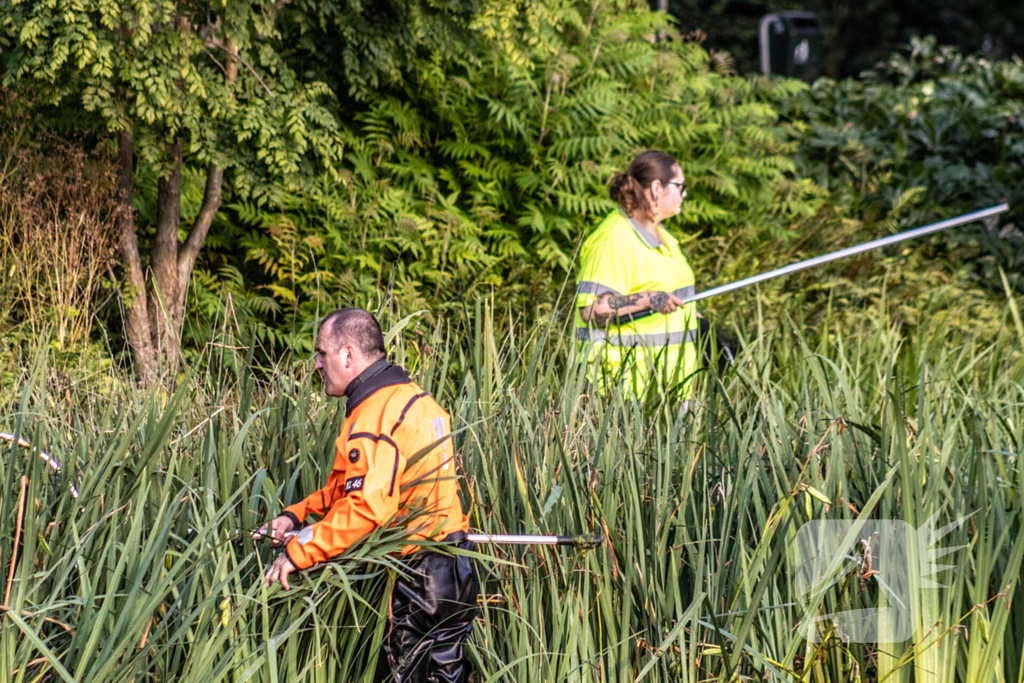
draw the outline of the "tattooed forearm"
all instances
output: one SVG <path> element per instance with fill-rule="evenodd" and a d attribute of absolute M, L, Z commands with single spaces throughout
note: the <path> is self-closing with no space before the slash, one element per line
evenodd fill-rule
<path fill-rule="evenodd" d="M 643 295 L 638 293 L 636 294 L 627 295 L 616 297 L 610 297 L 608 300 L 608 306 L 613 310 L 617 311 L 623 308 L 629 307 L 637 304 Z"/>
<path fill-rule="evenodd" d="M 671 294 L 661 291 L 651 291 L 619 296 L 608 294 L 601 295 L 590 306 L 579 309 L 583 320 L 598 327 L 606 327 L 609 323 L 621 325 L 638 318 L 646 317 L 652 311 L 663 314 L 668 314 L 674 311 L 680 303 Z"/>
<path fill-rule="evenodd" d="M 637 294 L 618 296 L 613 296 L 609 294 L 604 295 L 598 298 L 592 305 L 589 310 L 590 317 L 588 321 L 599 327 L 603 327 L 612 322 L 618 321 L 621 310 L 627 308 L 635 306 L 640 303 L 644 295 L 637 292 Z M 595 310 L 600 304 L 604 304 L 611 310 L 607 312 L 600 312 Z"/>

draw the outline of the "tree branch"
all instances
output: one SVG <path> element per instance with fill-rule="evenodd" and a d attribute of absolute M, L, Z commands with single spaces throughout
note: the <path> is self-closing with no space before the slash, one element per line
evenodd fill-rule
<path fill-rule="evenodd" d="M 242 63 L 253 75 L 264 89 L 270 95 L 272 99 L 277 99 L 274 93 L 250 64 L 236 52 L 233 52 L 223 45 L 213 41 L 207 40 L 205 45 L 219 48 L 231 54 L 232 59 L 236 59 Z M 234 80 L 229 73 L 228 80 L 233 83 Z"/>
<path fill-rule="evenodd" d="M 224 171 L 211 163 L 208 169 L 203 199 L 200 209 L 186 240 L 179 248 L 177 264 L 179 282 L 184 286 L 190 276 L 192 267 L 199 253 L 222 201 L 222 184 Z"/>

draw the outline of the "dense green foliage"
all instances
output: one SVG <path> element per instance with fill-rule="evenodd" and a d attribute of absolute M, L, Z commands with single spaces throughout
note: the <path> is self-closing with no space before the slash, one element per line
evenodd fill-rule
<path fill-rule="evenodd" d="M 836 82 L 824 79 L 786 103 L 785 116 L 802 132 L 797 159 L 799 173 L 826 187 L 847 216 L 862 216 L 868 229 L 901 200 L 908 203 L 907 224 L 916 225 L 963 214 L 1010 200 L 1019 208 L 1024 191 L 1024 60 L 993 63 L 963 54 L 929 40 L 915 40 L 909 55 L 896 55 L 862 78 Z M 1019 291 L 1024 291 L 1024 215 L 1018 214 L 1010 218 L 961 228 L 934 239 L 934 257 L 969 263 L 974 276 L 993 289 L 1002 290 L 1000 266 Z"/>
<path fill-rule="evenodd" d="M 557 53 L 537 48 L 526 69 L 516 65 L 516 41 L 494 46 L 483 68 L 466 63 L 430 62 L 421 67 L 421 83 L 403 99 L 381 98 L 346 131 L 345 186 L 313 197 L 296 197 L 282 209 L 262 210 L 244 203 L 233 207 L 248 226 L 225 229 L 226 244 L 247 246 L 247 268 L 229 259 L 210 264 L 199 279 L 194 301 L 211 314 L 219 312 L 228 290 L 241 323 L 253 316 L 272 323 L 265 333 L 280 342 L 308 346 L 316 315 L 341 300 L 375 307 L 383 291 L 392 291 L 405 312 L 457 310 L 476 293 L 493 290 L 529 315 L 543 314 L 572 281 L 574 251 L 608 206 L 604 184 L 638 149 L 655 145 L 678 155 L 691 189 L 682 216 L 669 222 L 705 287 L 761 272 L 799 259 L 998 203 L 1018 191 L 1022 157 L 1021 68 L 1016 62 L 989 63 L 922 40 L 907 57 L 895 56 L 885 69 L 862 81 L 823 81 L 809 90 L 790 82 L 729 76 L 722 63 L 689 42 L 648 43 L 652 17 L 626 15 L 582 34 L 570 22 L 538 23 L 537 46 L 553 40 Z M 885 280 L 906 306 L 900 319 L 915 324 L 934 297 L 978 298 L 969 281 L 979 280 L 998 297 L 1003 294 L 1003 271 L 1012 287 L 1021 288 L 1024 252 L 1018 217 L 958 229 L 896 251 L 872 254 L 767 286 L 777 294 L 846 283 L 840 292 L 856 308 L 872 304 Z M 977 310 L 969 317 L 991 333 L 992 311 Z M 730 302 L 711 300 L 709 309 L 728 309 Z M 600 96 L 600 109 L 581 106 Z M 615 33 L 631 25 L 636 34 Z"/>
<path fill-rule="evenodd" d="M 226 169 L 235 193 L 261 203 L 301 186 L 315 170 L 331 176 L 340 151 L 336 121 L 325 104 L 330 91 L 323 82 L 304 80 L 282 52 L 287 40 L 278 26 L 279 5 L 275 2 L 204 3 L 88 1 L 69 6 L 13 0 L 0 5 L 0 38 L 5 46 L 2 83 L 43 107 L 70 106 L 81 111 L 71 119 L 79 130 L 97 126 L 116 138 L 116 201 L 110 210 L 116 216 L 118 253 L 123 276 L 124 337 L 140 380 L 151 384 L 162 373 L 175 373 L 179 365 L 186 292 L 196 260 L 223 200 Z M 140 252 L 133 198 L 136 167 L 157 178 L 154 233 Z M 187 226 L 182 225 L 181 183 L 185 160 L 206 175 L 201 204 Z"/>
<path fill-rule="evenodd" d="M 296 196 L 284 206 L 262 209 L 251 203 L 234 204 L 237 218 L 249 226 L 236 240 L 265 271 L 265 285 L 256 293 L 238 269 L 205 272 L 194 295 L 212 311 L 224 297 L 214 275 L 227 276 L 236 304 L 256 313 L 274 312 L 292 345 L 309 346 L 309 324 L 338 300 L 372 304 L 383 289 L 393 291 L 404 310 L 445 311 L 477 293 L 494 289 L 520 306 L 549 305 L 573 273 L 573 261 L 580 239 L 614 206 L 607 196 L 607 181 L 639 151 L 654 146 L 674 153 L 684 166 L 693 199 L 675 229 L 719 234 L 742 233 L 750 239 L 778 238 L 795 221 L 814 214 L 824 198 L 821 189 L 806 181 L 793 180 L 787 131 L 775 125 L 774 103 L 793 96 L 800 84 L 743 78 L 716 71 L 717 65 L 696 43 L 677 40 L 652 44 L 647 37 L 664 27 L 657 15 L 621 8 L 588 15 L 575 3 L 509 5 L 496 2 L 485 7 L 473 24 L 478 50 L 448 60 L 436 53 L 417 63 L 416 76 L 402 97 L 374 97 L 343 133 L 346 147 L 342 185 L 325 184 L 319 193 Z"/>
<path fill-rule="evenodd" d="M 149 173 L 168 174 L 173 161 L 168 150 L 181 138 L 190 163 L 234 168 L 235 189 L 258 198 L 301 183 L 318 162 L 329 167 L 336 153 L 335 123 L 322 102 L 328 91 L 324 83 L 304 82 L 282 55 L 282 34 L 277 24 L 276 2 L 192 3 L 83 2 L 70 11 L 56 3 L 39 3 L 11 0 L 0 11 L 0 34 L 4 39 L 3 85 L 26 82 L 23 92 L 42 104 L 70 106 L 79 112 L 79 125 L 93 121 L 110 132 L 133 128 L 136 164 Z"/>
<path fill-rule="evenodd" d="M 582 375 L 567 362 L 572 345 L 557 326 L 522 327 L 479 306 L 466 318 L 433 328 L 428 350 L 393 337 L 393 353 L 450 410 L 472 527 L 492 532 L 601 533 L 608 539 L 603 549 L 581 555 L 566 550 L 484 548 L 478 565 L 484 604 L 469 651 L 480 681 L 695 681 L 740 677 L 784 681 L 1017 681 L 1021 665 L 1024 604 L 1017 593 L 1024 548 L 1021 457 L 1024 453 L 1024 327 L 1011 301 L 1002 313 L 1009 326 L 991 346 L 980 345 L 938 324 L 911 338 L 896 334 L 885 316 L 849 328 L 828 320 L 819 341 L 807 341 L 799 324 L 778 335 L 746 323 L 747 353 L 725 378 L 702 374 L 690 413 L 673 404 L 643 405 L 621 397 L 580 397 Z M 6 671 L 21 679 L 113 681 L 365 680 L 386 620 L 382 597 L 398 566 L 386 553 L 402 545 L 400 529 L 380 534 L 293 583 L 293 592 L 263 591 L 258 578 L 272 551 L 253 547 L 245 531 L 321 484 L 342 415 L 338 402 L 324 402 L 306 368 L 251 375 L 243 343 L 235 366 L 190 377 L 172 394 L 141 395 L 128 381 L 104 397 L 80 383 L 56 393 L 42 356 L 18 391 L 5 392 L 1 429 L 17 431 L 59 459 L 64 473 L 55 478 L 32 451 L 1 446 L 0 567 L 11 571 L 0 640 Z M 807 520 L 894 517 L 918 527 L 935 512 L 940 526 L 975 511 L 974 517 L 939 543 L 944 547 L 964 546 L 952 558 L 959 570 L 932 576 L 947 587 L 918 591 L 921 607 L 912 640 L 888 647 L 842 643 L 825 622 L 821 648 L 807 642 L 793 626 L 801 619 L 788 545 Z M 862 563 L 811 609 L 815 614 L 876 604 L 884 577 L 871 577 Z M 752 296 L 745 319 L 763 316 Z"/>
<path fill-rule="evenodd" d="M 908 57 L 894 57 L 884 68 L 860 81 L 823 81 L 810 90 L 794 82 L 732 75 L 728 61 L 673 33 L 660 16 L 626 3 L 591 7 L 567 1 L 552 5 L 483 3 L 469 16 L 467 7 L 403 5 L 394 10 L 419 29 L 373 48 L 366 64 L 339 58 L 326 38 L 337 24 L 364 26 L 350 6 L 294 7 L 274 26 L 285 39 L 305 35 L 277 58 L 286 64 L 304 54 L 302 76 L 332 86 L 319 92 L 325 104 L 333 97 L 332 171 L 318 174 L 308 158 L 297 167 L 301 184 L 282 183 L 236 166 L 191 281 L 182 333 L 191 358 L 214 338 L 213 321 L 229 319 L 238 330 L 253 324 L 270 355 L 310 346 L 317 317 L 342 302 L 375 308 L 390 291 L 404 312 L 425 311 L 424 321 L 461 307 L 476 295 L 493 292 L 529 316 L 547 315 L 572 282 L 576 249 L 610 205 L 605 188 L 609 177 L 641 149 L 657 146 L 680 157 L 690 187 L 683 214 L 670 222 L 704 286 L 746 276 L 808 256 L 994 203 L 1013 191 L 1021 166 L 1020 66 L 1013 62 L 989 63 L 920 41 Z M 1020 227 L 1003 220 L 987 228 L 966 228 L 896 254 L 879 254 L 784 281 L 796 291 L 843 282 L 851 306 L 870 305 L 884 279 L 908 306 L 906 320 L 916 322 L 925 297 L 977 297 L 964 283 L 978 277 L 998 297 L 1003 291 L 1000 266 L 1013 286 L 1021 287 Z M 143 258 L 158 218 L 158 170 L 142 165 L 136 174 L 136 204 Z M 186 225 L 199 213 L 205 194 L 201 156 L 186 154 L 181 187 L 182 222 Z M 108 307 L 103 315 L 117 331 L 123 309 Z M 729 301 L 708 301 L 710 310 L 729 308 Z M 820 315 L 825 299 L 810 297 Z M 366 41 L 380 34 L 365 24 Z M 664 31 L 668 41 L 649 40 Z"/>

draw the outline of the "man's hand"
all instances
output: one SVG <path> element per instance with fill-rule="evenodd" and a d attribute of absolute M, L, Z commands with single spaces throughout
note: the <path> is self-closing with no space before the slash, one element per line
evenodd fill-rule
<path fill-rule="evenodd" d="M 282 515 L 274 519 L 267 525 L 263 525 L 259 529 L 252 532 L 251 535 L 254 541 L 262 540 L 264 537 L 269 536 L 273 547 L 280 547 L 286 544 L 285 534 L 294 530 L 294 524 L 290 517 Z M 269 533 L 268 526 L 270 527 Z"/>
<path fill-rule="evenodd" d="M 265 575 L 265 588 L 270 588 L 275 581 L 280 581 L 282 586 L 286 591 L 291 590 L 287 578 L 290 573 L 296 571 L 296 567 L 287 556 L 286 554 L 279 555 L 268 569 Z"/>

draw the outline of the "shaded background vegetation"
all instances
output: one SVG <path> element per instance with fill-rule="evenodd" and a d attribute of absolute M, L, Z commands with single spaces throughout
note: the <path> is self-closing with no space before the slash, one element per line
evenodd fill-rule
<path fill-rule="evenodd" d="M 704 286 L 717 284 L 825 251 L 997 203 L 1018 191 L 1024 145 L 1024 77 L 1020 60 L 989 61 L 922 38 L 857 79 L 812 84 L 738 74 L 729 58 L 674 30 L 640 4 L 510 3 L 452 4 L 395 2 L 387 10 L 398 29 L 386 31 L 383 16 L 345 3 L 289 4 L 278 18 L 275 58 L 289 65 L 296 87 L 321 93 L 318 106 L 333 114 L 321 124 L 335 151 L 312 153 L 295 180 L 277 184 L 255 173 L 247 150 L 227 169 L 222 200 L 189 282 L 181 337 L 187 358 L 201 357 L 225 309 L 236 328 L 255 330 L 263 352 L 275 357 L 288 348 L 308 349 L 317 316 L 342 301 L 375 307 L 389 293 L 406 312 L 424 310 L 426 323 L 479 294 L 496 294 L 529 316 L 548 315 L 573 275 L 573 259 L 581 239 L 611 205 L 605 190 L 608 178 L 640 150 L 658 146 L 681 158 L 691 190 L 682 215 L 668 226 L 681 238 Z M 784 282 L 793 292 L 844 279 L 854 284 L 844 295 L 883 275 L 910 288 L 903 295 L 911 311 L 915 296 L 964 295 L 971 279 L 997 299 L 1003 292 L 1002 269 L 1011 287 L 1022 288 L 1020 220 L 1012 218 L 937 236 L 899 252 L 917 266 L 886 271 L 892 253 L 877 253 Z M 74 96 L 58 107 L 47 103 L 45 82 L 13 76 L 16 60 L 8 57 L 4 118 L 6 183 L 18 182 L 18 159 L 26 169 L 50 156 L 48 130 L 113 161 L 115 141 L 95 115 L 76 108 Z M 102 298 L 91 338 L 124 359 L 122 320 L 131 300 L 122 267 L 98 269 L 99 286 L 121 295 Z M 157 236 L 160 165 L 139 154 L 134 177 L 134 213 L 144 268 Z M 207 167 L 186 147 L 182 165 L 180 235 L 183 241 L 203 202 Z M 29 319 L 24 306 L 7 306 L 7 348 L 19 349 L 14 329 Z M 239 62 L 258 60 L 259 39 Z M 728 311 L 729 301 L 709 301 L 707 309 Z M 3 39 L 11 46 L 20 38 L 9 30 Z M 7 250 L 4 270 L 18 267 Z M 273 127 L 277 113 L 266 119 L 253 124 Z M 648 40 L 664 30 L 666 41 Z"/>
<path fill-rule="evenodd" d="M 758 48 L 758 22 L 762 15 L 787 10 L 802 10 L 816 12 L 826 32 L 827 74 L 833 78 L 856 76 L 907 45 L 912 37 L 934 35 L 941 45 L 951 46 L 964 53 L 975 53 L 992 60 L 1008 60 L 1015 54 L 1024 56 L 1024 6 L 1011 0 L 861 0 L 668 0 L 668 9 L 683 33 L 698 30 L 707 35 L 705 44 L 709 49 L 730 52 L 741 72 L 759 71 L 760 67 Z"/>

